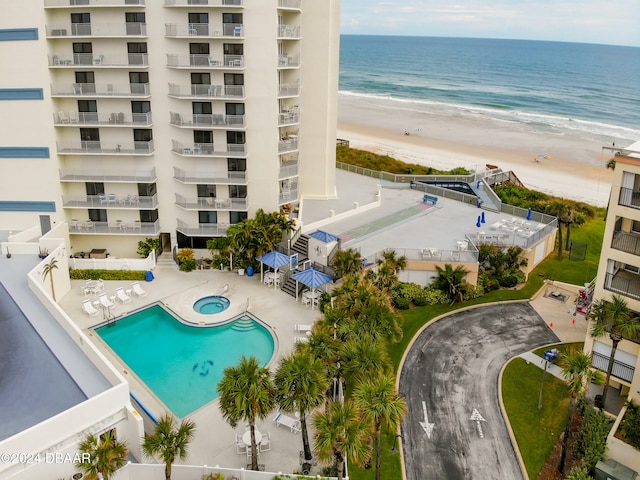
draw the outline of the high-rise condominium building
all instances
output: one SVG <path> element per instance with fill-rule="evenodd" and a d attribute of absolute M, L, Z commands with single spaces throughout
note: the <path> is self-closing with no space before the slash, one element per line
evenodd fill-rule
<path fill-rule="evenodd" d="M 19 230 L 41 222 L 45 230 L 50 222 L 68 222 L 74 253 L 104 246 L 117 255 L 132 254 L 139 239 L 160 236 L 164 246 L 204 247 L 208 238 L 224 235 L 228 226 L 253 215 L 256 210 L 295 212 L 301 197 L 326 198 L 334 196 L 335 137 L 339 42 L 339 0 L 20 0 L 0 4 L 0 57 L 4 60 L 0 76 L 0 161 L 3 167 L 0 194 L 0 222 L 4 229 Z"/>

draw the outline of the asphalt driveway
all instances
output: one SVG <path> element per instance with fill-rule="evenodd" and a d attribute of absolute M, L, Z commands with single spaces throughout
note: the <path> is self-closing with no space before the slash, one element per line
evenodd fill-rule
<path fill-rule="evenodd" d="M 513 357 L 546 344 L 560 341 L 528 302 L 484 306 L 450 315 L 436 322 L 421 333 L 408 353 L 400 374 L 400 390 L 408 404 L 408 413 L 402 426 L 403 448 L 407 480 L 518 480 L 523 478 L 498 404 L 498 375 L 504 364 Z"/>

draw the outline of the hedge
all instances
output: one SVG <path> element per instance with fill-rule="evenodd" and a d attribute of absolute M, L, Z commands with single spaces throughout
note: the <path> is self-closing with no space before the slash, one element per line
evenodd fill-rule
<path fill-rule="evenodd" d="M 70 279 L 77 280 L 122 280 L 145 281 L 146 271 L 142 270 L 116 270 L 94 269 L 69 269 Z"/>

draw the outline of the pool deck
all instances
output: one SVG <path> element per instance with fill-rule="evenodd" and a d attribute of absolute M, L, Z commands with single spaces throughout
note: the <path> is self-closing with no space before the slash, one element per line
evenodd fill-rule
<path fill-rule="evenodd" d="M 149 294 L 142 298 L 133 297 L 132 303 L 122 304 L 117 300 L 113 312 L 116 317 L 129 314 L 155 303 L 167 304 L 173 311 L 185 315 L 186 320 L 200 324 L 203 317 L 216 317 L 215 322 L 233 317 L 242 312 L 248 304 L 248 311 L 264 323 L 271 331 L 276 341 L 276 352 L 268 367 L 275 371 L 279 359 L 290 352 L 296 338 L 305 336 L 294 331 L 294 324 L 312 324 L 320 315 L 317 310 L 312 311 L 287 294 L 261 284 L 259 272 L 252 277 L 242 276 L 235 273 L 215 270 L 198 270 L 187 273 L 179 271 L 177 266 L 159 265 L 154 271 L 155 279 L 151 282 L 141 282 L 141 286 Z M 188 417 L 196 423 L 197 431 L 195 437 L 189 448 L 188 465 L 217 465 L 233 468 L 247 467 L 247 456 L 236 454 L 235 435 L 245 433 L 245 424 L 240 424 L 234 429 L 222 418 L 217 400 L 201 408 Z M 101 312 L 97 317 L 90 317 L 81 310 L 81 303 L 88 298 L 96 300 L 97 296 L 83 296 L 79 290 L 84 281 L 73 280 L 71 291 L 60 301 L 60 305 L 69 315 L 89 336 L 119 371 L 129 380 L 132 393 L 156 416 L 160 416 L 166 409 L 157 397 L 117 358 L 106 344 L 93 331 L 94 327 L 104 322 Z M 292 472 L 300 468 L 299 453 L 302 449 L 302 439 L 300 433 L 292 433 L 288 428 L 276 426 L 273 421 L 275 412 L 256 424 L 261 433 L 271 432 L 271 450 L 261 453 L 259 463 L 264 464 L 267 471 Z M 221 294 L 226 284 L 229 288 L 224 294 L 231 302 L 229 309 L 219 315 L 198 315 L 192 308 L 194 301 L 204 296 Z M 104 290 L 110 297 L 118 287 L 130 288 L 132 282 L 118 281 L 106 281 Z M 311 473 L 320 473 L 316 467 Z"/>

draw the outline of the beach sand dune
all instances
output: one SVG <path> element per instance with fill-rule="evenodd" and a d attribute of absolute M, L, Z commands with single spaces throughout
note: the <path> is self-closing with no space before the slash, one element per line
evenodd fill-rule
<path fill-rule="evenodd" d="M 544 126 L 531 126 L 512 122 L 498 121 L 485 116 L 453 114 L 436 109 L 413 108 L 410 103 L 399 107 L 383 100 L 339 95 L 339 107 L 338 138 L 349 140 L 352 147 L 388 155 L 403 161 L 445 169 L 461 166 L 474 170 L 489 164 L 513 171 L 527 187 L 561 197 L 583 201 L 597 206 L 607 206 L 613 172 L 605 167 L 610 155 L 601 148 L 608 140 L 595 138 L 579 133 L 560 133 L 545 131 Z"/>

